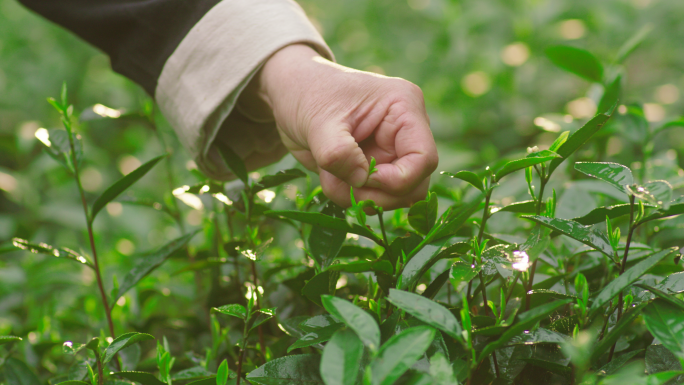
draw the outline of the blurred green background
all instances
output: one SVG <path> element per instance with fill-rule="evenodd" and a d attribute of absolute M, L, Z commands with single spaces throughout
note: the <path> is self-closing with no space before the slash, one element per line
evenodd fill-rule
<path fill-rule="evenodd" d="M 332 48 L 339 64 L 407 79 L 422 87 L 441 159 L 438 171 L 480 167 L 525 151 L 526 146 L 548 146 L 562 129 L 575 129 L 594 114 L 603 89 L 555 67 L 543 54 L 548 46 L 565 44 L 588 49 L 605 63 L 612 62 L 622 44 L 644 28 L 653 29 L 624 66 L 626 85 L 622 103 L 643 103 L 647 119 L 655 126 L 682 115 L 684 84 L 684 2 L 676 0 L 468 0 L 304 0 L 300 2 Z M 0 246 L 15 236 L 86 251 L 85 223 L 75 185 L 63 167 L 44 153 L 34 134 L 39 127 L 59 127 L 58 115 L 44 98 L 58 95 L 63 80 L 67 82 L 77 112 L 99 103 L 112 108 L 138 111 L 148 98 L 139 86 L 110 70 L 107 57 L 61 28 L 24 9 L 15 0 L 0 0 Z M 59 365 L 41 352 L 78 332 L 104 326 L 91 272 L 57 259 L 15 251 L 0 256 L 0 334 L 28 335 L 31 344 L 24 344 L 24 357 L 32 364 L 54 374 Z M 138 119 L 88 121 L 79 128 L 85 145 L 84 185 L 91 199 L 126 172 L 165 150 L 154 131 Z M 113 204 L 96 223 L 96 235 L 107 284 L 130 268 L 129 255 L 160 246 L 181 233 L 171 218 L 149 209 Z M 136 290 L 153 292 L 144 299 L 129 295 L 125 310 L 137 315 L 139 325 L 157 315 L 168 317 L 162 322 L 165 335 L 192 326 L 195 292 L 192 275 L 171 275 L 185 264 L 174 259 Z M 680 165 L 670 169 L 681 176 L 684 130 L 671 130 L 656 138 L 654 159 Z M 175 187 L 198 182 L 188 170 L 192 164 L 161 117 L 160 130 L 173 156 Z M 133 187 L 136 196 L 161 201 L 170 196 L 166 176 L 161 166 Z M 605 157 L 631 165 L 639 156 L 639 147 L 618 134 L 605 142 Z M 281 235 L 274 255 L 301 258 L 295 232 Z M 201 226 L 206 220 L 199 211 L 183 208 L 187 226 Z M 502 194 L 524 200 L 524 181 L 518 181 Z M 292 204 L 285 194 L 272 204 L 291 208 Z M 296 164 L 290 156 L 271 169 Z M 119 326 L 125 323 L 122 311 L 113 313 Z M 445 184 L 447 179 L 436 175 L 432 183 Z M 300 182 L 300 192 L 308 189 Z"/>

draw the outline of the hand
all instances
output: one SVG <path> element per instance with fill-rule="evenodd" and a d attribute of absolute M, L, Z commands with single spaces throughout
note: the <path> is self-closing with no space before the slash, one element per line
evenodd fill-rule
<path fill-rule="evenodd" d="M 355 70 L 335 64 L 321 57 L 310 47 L 303 45 L 291 45 L 280 50 L 267 61 L 258 76 L 258 94 L 273 112 L 281 139 L 286 148 L 307 168 L 319 173 L 323 192 L 336 203 L 345 207 L 350 205 L 350 185 L 354 187 L 356 200 L 371 199 L 385 209 L 404 207 L 425 198 L 429 185 L 429 177 L 438 165 L 438 156 L 420 88 L 408 81 Z M 376 158 L 378 172 L 368 176 L 370 157 Z"/>

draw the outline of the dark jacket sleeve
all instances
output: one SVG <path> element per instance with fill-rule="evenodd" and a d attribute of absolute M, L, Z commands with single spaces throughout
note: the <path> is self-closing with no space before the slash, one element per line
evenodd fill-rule
<path fill-rule="evenodd" d="M 91 44 L 105 52 L 110 57 L 112 69 L 141 85 L 150 95 L 154 96 L 158 78 L 166 61 L 189 31 L 219 0 L 20 0 L 24 5 L 48 19 L 70 30 Z"/>

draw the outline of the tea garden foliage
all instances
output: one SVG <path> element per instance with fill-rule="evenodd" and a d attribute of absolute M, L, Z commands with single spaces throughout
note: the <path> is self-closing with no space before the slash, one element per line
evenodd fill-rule
<path fill-rule="evenodd" d="M 40 189 L 42 179 L 67 180 L 45 196 L 43 210 L 67 220 L 68 228 L 33 234 L 21 227 L 11 241 L 0 245 L 0 257 L 14 268 L 3 272 L 3 286 L 31 291 L 32 295 L 4 289 L 0 307 L 8 310 L 0 341 L 0 382 L 8 384 L 121 385 L 128 382 L 146 385 L 307 384 L 659 384 L 684 383 L 684 270 L 681 263 L 684 172 L 658 142 L 671 131 L 684 127 L 681 118 L 652 124 L 641 105 L 624 99 L 628 82 L 623 64 L 649 35 L 647 29 L 638 31 L 608 58 L 574 46 L 552 45 L 544 51 L 548 63 L 590 82 L 598 112 L 580 125 L 556 133 L 551 143 L 468 169 L 445 169 L 426 198 L 408 209 L 385 212 L 370 201 L 353 201 L 346 210 L 328 201 L 310 174 L 288 164 L 282 171 L 250 173 L 229 147 L 219 148 L 223 159 L 239 179 L 228 183 L 209 180 L 197 170 L 178 167 L 178 154 L 167 153 L 169 139 L 151 101 L 137 110 L 125 111 L 99 106 L 75 112 L 65 85 L 58 99 L 49 99 L 63 127 L 37 130 L 33 142 L 42 142 L 47 173 L 34 175 L 29 185 Z M 141 125 L 146 131 L 131 141 L 150 140 L 145 164 L 128 160 L 125 176 L 100 189 L 92 188 L 93 166 L 102 155 L 89 150 L 89 134 L 119 124 Z M 113 231 L 150 232 L 151 221 L 165 222 L 164 233 L 148 237 L 150 246 L 110 240 L 105 234 Z M 634 158 L 618 163 L 607 154 L 608 142 L 616 135 L 635 149 Z M 50 199 L 59 199 L 70 206 L 50 207 Z M 154 175 L 163 182 L 141 189 Z M 564 127 L 549 115 L 545 125 Z M 106 261 L 116 254 L 120 263 Z"/>

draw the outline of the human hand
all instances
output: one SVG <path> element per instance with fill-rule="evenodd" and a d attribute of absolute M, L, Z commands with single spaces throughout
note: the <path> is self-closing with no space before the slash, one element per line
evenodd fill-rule
<path fill-rule="evenodd" d="M 267 61 L 258 76 L 258 94 L 273 112 L 279 133 L 285 147 L 307 168 L 319 173 L 323 192 L 336 203 L 345 207 L 350 205 L 350 185 L 354 187 L 355 197 L 359 200 L 371 199 L 378 205 L 386 209 L 405 207 L 425 197 L 429 186 L 429 177 L 438 165 L 438 156 L 420 88 L 407 81 L 355 70 L 331 62 L 321 57 L 310 47 L 303 45 L 291 45 L 280 50 Z M 375 157 L 377 172 L 368 177 L 369 159 Z"/>

